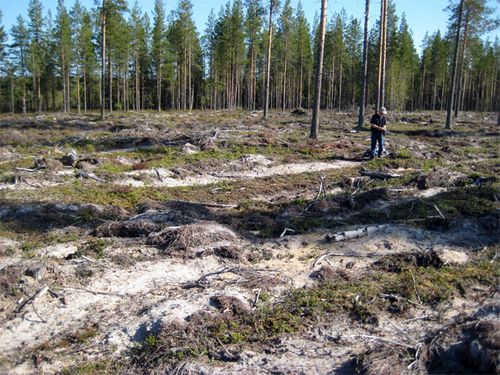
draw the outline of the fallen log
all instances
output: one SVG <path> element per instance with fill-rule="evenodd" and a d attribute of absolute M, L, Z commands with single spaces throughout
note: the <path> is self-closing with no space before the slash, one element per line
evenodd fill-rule
<path fill-rule="evenodd" d="M 338 242 L 351 239 L 359 238 L 376 232 L 388 226 L 389 225 L 379 225 L 370 227 L 366 227 L 350 231 L 346 231 L 334 234 L 325 234 L 325 238 L 327 242 Z"/>
<path fill-rule="evenodd" d="M 99 182 L 106 182 L 105 180 L 98 177 L 95 174 L 86 172 L 81 170 L 77 172 L 76 176 L 82 178 L 87 178 L 92 179 Z"/>
<path fill-rule="evenodd" d="M 172 201 L 178 203 L 183 203 L 187 204 L 198 205 L 213 208 L 219 208 L 234 209 L 239 207 L 239 205 L 237 204 L 224 204 L 205 202 L 187 201 L 175 200 L 177 201 Z"/>
<path fill-rule="evenodd" d="M 401 177 L 403 175 L 388 172 L 378 171 L 361 170 L 360 173 L 363 176 L 367 176 L 367 177 L 379 179 L 384 180 L 388 179 L 393 178 Z"/>

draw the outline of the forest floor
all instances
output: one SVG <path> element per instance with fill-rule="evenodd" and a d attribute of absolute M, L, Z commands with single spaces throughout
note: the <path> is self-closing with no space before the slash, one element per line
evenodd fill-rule
<path fill-rule="evenodd" d="M 0 123 L 0 373 L 18 374 L 33 373 L 91 374 L 98 373 L 253 374 L 359 374 L 498 373 L 500 369 L 499 239 L 500 235 L 499 133 L 496 114 L 461 113 L 452 131 L 444 131 L 444 112 L 390 113 L 384 157 L 366 161 L 362 156 L 369 145 L 370 130 L 355 131 L 355 113 L 322 112 L 319 140 L 308 139 L 310 117 L 274 111 L 265 122 L 260 112 L 233 111 L 195 112 L 116 112 L 99 122 L 96 114 L 80 115 L 45 114 L 25 117 L 2 115 Z"/>

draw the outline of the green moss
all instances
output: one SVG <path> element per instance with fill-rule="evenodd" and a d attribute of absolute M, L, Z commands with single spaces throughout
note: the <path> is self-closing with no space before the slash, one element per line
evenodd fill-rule
<path fill-rule="evenodd" d="M 107 360 L 97 360 L 93 361 L 90 361 L 78 364 L 77 366 L 68 367 L 61 370 L 60 373 L 62 375 L 101 375 L 116 374 L 119 370 L 119 366 L 117 364 Z"/>
<path fill-rule="evenodd" d="M 105 249 L 111 244 L 108 240 L 97 238 L 98 239 L 93 239 L 83 243 L 79 245 L 77 251 L 76 255 L 79 256 L 85 255 L 86 256 L 93 256 L 99 258 L 103 258 L 105 255 Z"/>

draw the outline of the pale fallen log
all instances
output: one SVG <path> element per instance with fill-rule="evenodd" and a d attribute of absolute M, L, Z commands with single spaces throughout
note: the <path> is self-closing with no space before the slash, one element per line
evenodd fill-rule
<path fill-rule="evenodd" d="M 338 242 L 346 240 L 358 238 L 372 234 L 389 226 L 384 224 L 385 225 L 379 225 L 370 227 L 366 227 L 355 230 L 342 232 L 334 234 L 326 234 L 325 239 L 329 242 Z"/>
<path fill-rule="evenodd" d="M 238 206 L 240 205 L 233 204 L 229 204 L 209 203 L 201 202 L 185 201 L 174 201 L 177 203 L 181 203 L 197 205 L 214 208 L 223 208 L 232 209 L 240 207 Z"/>
<path fill-rule="evenodd" d="M 403 175 L 387 172 L 378 171 L 378 172 L 366 170 L 361 170 L 360 173 L 363 176 L 367 176 L 371 178 L 375 178 L 384 180 L 387 179 L 400 177 Z"/>
<path fill-rule="evenodd" d="M 82 178 L 87 178 L 92 179 L 99 182 L 106 182 L 105 180 L 98 177 L 95 174 L 86 172 L 84 171 L 79 171 L 76 176 Z"/>
<path fill-rule="evenodd" d="M 41 170 L 41 168 L 36 168 L 32 169 L 28 168 L 17 167 L 14 169 L 18 171 L 31 172 L 35 172 Z"/>

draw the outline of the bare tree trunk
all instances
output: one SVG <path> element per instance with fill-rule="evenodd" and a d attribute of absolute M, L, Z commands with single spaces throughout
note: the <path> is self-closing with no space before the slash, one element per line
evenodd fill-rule
<path fill-rule="evenodd" d="M 38 98 L 37 103 L 37 110 L 40 114 L 42 112 L 42 108 L 41 91 L 41 73 L 39 70 L 37 80 L 37 94 Z"/>
<path fill-rule="evenodd" d="M 463 78 L 465 81 L 464 73 L 463 68 L 464 70 L 465 54 L 467 43 L 467 35 L 469 18 L 469 13 L 470 12 L 466 11 L 465 18 L 464 31 L 462 47 L 462 54 L 460 58 L 460 64 L 458 68 L 457 74 L 458 88 L 455 101 L 454 116 L 455 118 L 458 117 L 458 112 L 460 111 L 461 101 L 462 89 L 465 84 L 462 80 Z"/>
<path fill-rule="evenodd" d="M 135 104 L 136 110 L 141 110 L 140 91 L 140 65 L 138 56 L 136 54 L 136 64 L 135 71 L 136 69 L 135 76 Z"/>
<path fill-rule="evenodd" d="M 388 6 L 387 1 L 389 0 L 384 0 L 383 19 L 383 29 L 382 60 L 381 83 L 381 90 L 380 95 L 381 101 L 380 106 L 385 106 L 386 81 L 386 76 L 387 54 L 387 8 Z"/>
<path fill-rule="evenodd" d="M 321 99 L 321 89 L 323 66 L 324 49 L 325 41 L 326 26 L 327 8 L 327 0 L 322 0 L 321 12 L 320 31 L 320 35 L 319 37 L 316 63 L 314 100 L 313 113 L 310 131 L 310 138 L 316 139 L 318 134 L 319 122 L 320 107 Z"/>
<path fill-rule="evenodd" d="M 81 112 L 81 106 L 80 89 L 80 80 L 79 65 L 77 65 L 76 80 L 77 78 L 77 104 L 78 114 L 82 113 Z"/>
<path fill-rule="evenodd" d="M 368 55 L 367 51 L 368 43 L 368 32 L 369 14 L 370 0 L 366 0 L 365 7 L 365 21 L 364 28 L 363 51 L 363 56 L 362 79 L 360 97 L 359 103 L 358 124 L 358 129 L 362 129 L 364 121 L 364 113 L 366 105 L 365 101 L 366 93 L 367 80 L 368 64 Z"/>
<path fill-rule="evenodd" d="M 109 112 L 112 113 L 113 111 L 113 70 L 112 61 L 113 57 L 111 53 L 110 53 L 108 61 L 109 79 Z"/>
<path fill-rule="evenodd" d="M 26 84 L 23 76 L 23 90 L 22 105 L 23 115 L 25 116 L 27 115 L 26 100 Z"/>
<path fill-rule="evenodd" d="M 157 80 L 156 84 L 157 86 L 157 109 L 159 113 L 161 110 L 161 64 L 158 64 L 157 69 Z"/>
<path fill-rule="evenodd" d="M 101 91 L 100 106 L 100 119 L 103 120 L 105 119 L 105 81 L 106 59 L 106 26 L 105 3 L 106 0 L 103 0 L 102 9 L 102 30 L 101 53 L 101 88 L 100 93 Z"/>
<path fill-rule="evenodd" d="M 378 82 L 377 109 L 384 106 L 385 98 L 385 75 L 386 63 L 387 25 L 387 0 L 381 0 L 380 26 L 379 47 L 379 63 Z"/>
<path fill-rule="evenodd" d="M 460 27 L 461 23 L 464 0 L 461 0 L 459 7 L 459 11 L 458 18 L 457 28 L 455 40 L 455 44 L 454 57 L 452 65 L 452 78 L 451 85 L 448 98 L 447 109 L 447 115 L 446 120 L 445 129 L 451 129 L 451 118 L 454 101 L 456 81 L 457 75 L 457 67 L 459 47 L 460 35 Z"/>
<path fill-rule="evenodd" d="M 87 84 L 86 69 L 84 65 L 83 76 L 83 85 L 84 103 L 84 113 L 87 113 L 88 106 L 87 101 Z"/>
<path fill-rule="evenodd" d="M 264 112 L 263 117 L 266 118 L 268 114 L 269 107 L 270 85 L 270 78 L 272 46 L 273 21 L 273 14 L 274 0 L 270 0 L 269 13 L 269 19 L 268 42 L 268 46 L 266 62 L 266 80 L 265 97 Z"/>
<path fill-rule="evenodd" d="M 11 73 L 10 91 L 11 97 L 11 111 L 13 115 L 15 112 L 14 92 L 14 76 L 12 72 Z"/>
<path fill-rule="evenodd" d="M 63 90 L 63 112 L 66 113 L 67 111 L 67 98 L 66 94 L 67 90 L 66 83 L 66 75 L 65 66 L 66 66 L 65 62 L 65 58 L 64 49 L 61 53 L 62 70 Z"/>

